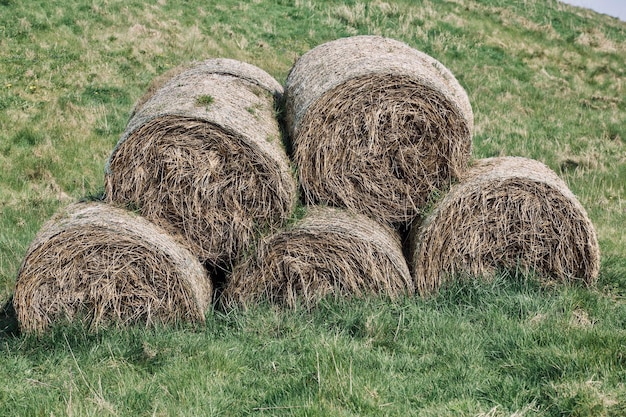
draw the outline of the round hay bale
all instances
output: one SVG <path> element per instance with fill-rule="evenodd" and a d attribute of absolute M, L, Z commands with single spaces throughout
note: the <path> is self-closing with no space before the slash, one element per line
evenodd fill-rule
<path fill-rule="evenodd" d="M 466 93 L 449 70 L 437 60 L 398 41 L 377 36 L 355 36 L 322 44 L 304 54 L 295 64 L 288 76 L 285 87 L 286 124 L 290 134 L 305 200 L 308 204 L 321 203 L 344 207 L 392 224 L 404 224 L 412 221 L 427 202 L 433 191 L 445 186 L 466 169 L 471 152 L 471 136 L 473 128 L 473 113 Z"/>
<path fill-rule="evenodd" d="M 107 162 L 105 181 L 106 200 L 138 208 L 142 215 L 173 233 L 179 233 L 188 239 L 191 250 L 202 260 L 214 265 L 233 262 L 249 245 L 260 229 L 278 227 L 290 216 L 297 199 L 297 189 L 288 158 L 282 146 L 280 130 L 274 112 L 274 99 L 282 93 L 281 85 L 259 68 L 235 60 L 218 59 L 205 61 L 173 77 L 138 108 Z"/>
<path fill-rule="evenodd" d="M 499 270 L 519 270 L 538 273 L 545 283 L 564 282 L 581 282 L 590 286 L 598 279 L 600 255 L 596 232 L 585 210 L 562 179 L 546 166 L 538 161 L 519 157 L 502 157 L 479 160 L 435 207 L 420 227 L 414 226 L 410 236 L 413 276 L 420 295 L 426 295 L 435 292 L 447 281 L 465 276 L 490 278 Z"/>
<path fill-rule="evenodd" d="M 111 324 L 141 323 L 150 324 L 179 321 L 204 322 L 205 312 L 212 302 L 212 284 L 204 268 L 190 251 L 162 229 L 134 213 L 102 203 L 73 203 L 58 213 L 43 226 L 29 247 L 18 274 L 14 296 L 14 304 L 20 326 L 23 330 L 41 332 L 54 322 L 66 320 L 82 320 L 93 328 Z"/>
<path fill-rule="evenodd" d="M 360 297 L 369 294 L 382 294 L 393 298 L 403 294 L 413 294 L 414 287 L 406 261 L 403 255 L 399 235 L 394 231 L 362 215 L 351 213 L 341 209 L 325 207 L 311 207 L 304 218 L 291 227 L 264 238 L 260 241 L 256 254 L 235 268 L 221 297 L 222 304 L 227 307 L 242 306 L 265 300 L 294 308 L 299 305 L 312 306 L 321 299 L 330 295 L 337 297 L 350 296 Z"/>

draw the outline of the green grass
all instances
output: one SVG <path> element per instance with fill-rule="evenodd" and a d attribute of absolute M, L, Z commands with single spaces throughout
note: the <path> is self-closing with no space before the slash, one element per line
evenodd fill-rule
<path fill-rule="evenodd" d="M 344 301 L 329 300 L 311 312 L 286 312 L 265 305 L 248 312 L 209 315 L 206 328 L 172 327 L 147 330 L 136 328 L 89 334 L 78 328 L 59 328 L 41 338 L 25 337 L 8 339 L 2 348 L 3 371 L 15 381 L 0 390 L 2 404 L 17 415 L 47 414 L 150 415 L 391 415 L 514 415 L 621 415 L 624 411 L 625 379 L 626 308 L 599 294 L 573 288 L 547 292 L 521 277 L 505 277 L 490 284 L 463 284 L 448 289 L 436 298 L 418 302 L 408 299 L 393 303 L 384 300 Z"/>
<path fill-rule="evenodd" d="M 458 284 L 429 299 L 408 299 L 395 303 L 377 299 L 328 301 L 312 311 L 282 311 L 269 306 L 227 314 L 209 312 L 205 327 L 172 326 L 158 329 L 109 329 L 93 335 L 80 328 L 59 328 L 39 338 L 0 333 L 0 391 L 0 415 L 317 415 L 620 416 L 626 414 L 626 213 L 626 23 L 550 0 L 332 1 L 286 0 L 86 1 L 56 2 L 1 0 L 0 13 L 0 302 L 9 300 L 25 250 L 41 226 L 61 205 L 102 193 L 106 160 L 125 127 L 134 102 L 142 95 L 153 78 L 180 64 L 211 57 L 235 58 L 260 66 L 283 83 L 295 59 L 316 45 L 345 35 L 378 34 L 401 40 L 437 58 L 452 71 L 469 93 L 475 116 L 474 156 L 518 155 L 542 160 L 565 179 L 587 210 L 598 232 L 603 257 L 599 284 L 593 289 L 562 287 L 542 289 L 530 278 L 503 275 L 492 283 Z"/>
<path fill-rule="evenodd" d="M 214 102 L 214 98 L 212 96 L 206 95 L 200 95 L 196 100 L 196 105 L 200 106 L 204 105 L 207 106 L 213 103 Z"/>

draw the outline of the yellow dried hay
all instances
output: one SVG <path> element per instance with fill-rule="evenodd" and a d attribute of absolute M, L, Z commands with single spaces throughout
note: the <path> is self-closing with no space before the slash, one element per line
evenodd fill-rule
<path fill-rule="evenodd" d="M 419 294 L 425 295 L 433 293 L 449 280 L 466 276 L 490 278 L 499 269 L 518 270 L 538 273 L 548 282 L 580 282 L 590 286 L 597 280 L 600 264 L 600 255 L 596 232 L 585 210 L 562 179 L 545 165 L 535 160 L 518 157 L 502 157 L 479 160 L 436 206 L 420 227 L 414 227 L 410 235 L 413 274 Z"/>
<path fill-rule="evenodd" d="M 212 284 L 203 267 L 191 252 L 162 229 L 134 213 L 102 203 L 75 203 L 62 210 L 42 227 L 30 246 L 19 271 L 13 301 L 20 326 L 25 331 L 41 332 L 55 322 L 81 320 L 95 329 L 108 324 L 140 323 L 149 324 L 179 321 L 204 322 L 204 315 L 212 300 Z"/>
<path fill-rule="evenodd" d="M 249 64 L 227 59 L 212 59 L 200 63 L 174 76 L 139 106 L 108 161 L 105 183 L 107 201 L 137 207 L 142 215 L 173 233 L 179 233 L 187 238 L 191 249 L 200 259 L 213 265 L 233 263 L 249 246 L 260 229 L 279 227 L 291 214 L 297 198 L 297 190 L 288 158 L 283 148 L 278 123 L 275 117 L 274 101 L 282 92 L 282 87 L 264 71 Z"/>
<path fill-rule="evenodd" d="M 305 54 L 296 62 L 287 78 L 285 88 L 286 124 L 293 143 L 294 155 L 305 200 L 309 204 L 320 203 L 343 207 L 391 224 L 410 223 L 425 205 L 433 191 L 446 186 L 466 169 L 471 152 L 471 137 L 473 126 L 473 115 L 467 94 L 447 68 L 435 59 L 398 41 L 377 36 L 356 36 L 340 39 L 317 46 Z"/>
<path fill-rule="evenodd" d="M 254 256 L 235 268 L 221 297 L 221 302 L 225 307 L 246 306 L 264 300 L 293 307 L 300 305 L 313 306 L 321 299 L 330 295 L 337 297 L 352 296 L 360 297 L 375 294 L 385 295 L 393 298 L 405 294 L 412 294 L 414 290 L 408 267 L 402 253 L 399 235 L 394 231 L 362 215 L 350 213 L 342 209 L 323 207 L 311 207 L 304 218 L 294 225 L 262 239 Z"/>

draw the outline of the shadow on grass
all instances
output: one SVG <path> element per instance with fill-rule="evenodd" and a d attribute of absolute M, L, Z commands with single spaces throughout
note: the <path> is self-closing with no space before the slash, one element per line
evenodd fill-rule
<path fill-rule="evenodd" d="M 15 310 L 13 306 L 13 297 L 10 297 L 8 301 L 0 308 L 0 340 L 10 337 L 15 337 L 19 335 L 19 329 L 17 317 Z"/>

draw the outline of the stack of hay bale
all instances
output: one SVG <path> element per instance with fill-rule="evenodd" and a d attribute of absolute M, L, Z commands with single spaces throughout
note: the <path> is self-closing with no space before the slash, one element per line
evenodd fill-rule
<path fill-rule="evenodd" d="M 312 306 L 323 297 L 377 294 L 392 298 L 417 292 L 423 296 L 434 293 L 447 281 L 464 277 L 487 278 L 502 269 L 521 268 L 553 281 L 595 283 L 599 270 L 599 251 L 595 231 L 585 211 L 561 179 L 542 163 L 524 158 L 498 158 L 471 162 L 473 115 L 468 96 L 450 71 L 435 59 L 400 42 L 377 36 L 357 36 L 329 42 L 313 49 L 297 60 L 283 87 L 261 69 L 235 60 L 213 59 L 181 68 L 146 94 L 136 106 L 126 129 L 107 162 L 105 181 L 106 202 L 79 203 L 52 219 L 36 237 L 23 263 L 16 285 L 15 306 L 24 329 L 41 330 L 59 319 L 85 318 L 94 326 L 107 322 L 202 321 L 218 286 L 221 305 L 227 308 L 269 301 L 292 306 Z M 291 155 L 283 147 L 277 114 L 284 109 L 286 138 Z M 299 188 L 305 216 L 296 217 Z M 216 281 L 216 271 L 225 271 L 224 283 Z"/>

